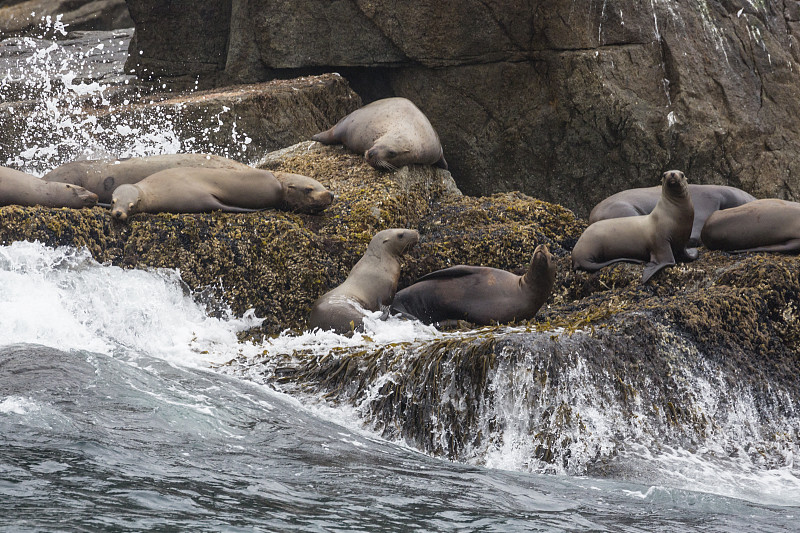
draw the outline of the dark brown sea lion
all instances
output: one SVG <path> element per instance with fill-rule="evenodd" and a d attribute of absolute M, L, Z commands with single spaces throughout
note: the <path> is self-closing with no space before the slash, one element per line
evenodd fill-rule
<path fill-rule="evenodd" d="M 0 167 L 0 206 L 7 205 L 58 207 L 78 208 L 91 207 L 97 204 L 98 198 L 95 194 L 79 186 L 63 183 L 53 183 L 45 181 L 33 175 L 5 167 Z"/>
<path fill-rule="evenodd" d="M 124 221 L 132 214 L 143 212 L 193 213 L 220 210 L 231 212 L 249 212 L 270 208 L 309 213 L 319 212 L 332 202 L 333 194 L 312 178 L 295 174 L 281 173 L 281 181 L 271 172 L 248 167 L 244 170 L 234 170 L 226 168 L 198 168 L 180 167 L 159 171 L 134 184 L 127 184 L 117 187 L 112 196 L 111 215 Z"/>
<path fill-rule="evenodd" d="M 327 144 L 342 144 L 352 151 L 365 154 L 366 161 L 375 168 L 393 170 L 412 164 L 435 165 L 444 169 L 448 168 L 438 136 L 425 115 L 410 101 L 404 98 L 395 97 L 375 101 L 349 114 L 330 129 L 313 136 L 312 140 Z"/>
<path fill-rule="evenodd" d="M 707 219 L 701 235 L 702 242 L 708 249 L 738 252 L 785 252 L 789 253 L 800 252 L 800 203 L 776 199 L 760 199 L 738 207 L 714 213 Z"/>
<path fill-rule="evenodd" d="M 86 160 L 70 162 L 57 167 L 41 178 L 47 181 L 68 183 L 80 186 L 97 194 L 100 203 L 110 203 L 114 189 L 122 184 L 134 184 L 157 172 L 171 168 L 186 167 L 216 168 L 246 170 L 252 168 L 244 164 L 224 157 L 208 154 L 185 153 L 187 154 L 166 154 L 153 156 L 116 159 Z"/>
<path fill-rule="evenodd" d="M 390 310 L 414 317 L 427 324 L 451 325 L 463 320 L 480 325 L 495 323 L 504 323 L 532 318 L 550 295 L 555 279 L 556 267 L 552 256 L 545 245 L 538 245 L 535 249 L 527 272 L 521 276 L 495 268 L 460 265 L 433 272 L 422 277 L 413 284 L 397 293 Z"/>
<path fill-rule="evenodd" d="M 641 283 L 646 282 L 663 267 L 675 264 L 676 258 L 693 260 L 697 258 L 697 249 L 686 249 L 691 235 L 694 211 L 685 175 L 681 171 L 673 170 L 662 174 L 661 197 L 652 212 L 647 215 L 600 220 L 589 226 L 580 237 L 572 252 L 573 268 L 595 271 L 605 266 L 618 262 L 646 263 Z"/>
<path fill-rule="evenodd" d="M 716 211 L 736 207 L 755 200 L 753 196 L 737 188 L 728 186 L 689 184 L 689 191 L 694 209 L 694 219 L 690 241 L 690 246 L 700 245 L 700 234 L 707 218 Z M 596 205 L 592 210 L 589 216 L 589 224 L 606 219 L 645 215 L 649 214 L 655 207 L 661 196 L 661 187 L 655 187 L 629 189 L 610 196 Z"/>
<path fill-rule="evenodd" d="M 399 258 L 412 246 L 418 242 L 419 234 L 415 230 L 395 228 L 381 231 L 372 238 L 365 253 L 352 269 L 344 282 L 316 300 L 312 307 L 309 319 L 309 327 L 330 330 L 340 334 L 347 334 L 360 327 L 366 313 L 387 309 L 395 295 L 400 273 L 400 265 Z"/>

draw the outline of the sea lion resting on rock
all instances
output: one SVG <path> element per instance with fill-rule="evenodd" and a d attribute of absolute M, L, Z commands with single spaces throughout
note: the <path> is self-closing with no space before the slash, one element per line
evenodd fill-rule
<path fill-rule="evenodd" d="M 417 231 L 408 229 L 388 229 L 379 232 L 372 239 L 365 253 L 352 269 L 344 282 L 316 300 L 312 307 L 309 319 L 310 329 L 319 328 L 325 330 L 332 330 L 339 334 L 347 334 L 360 327 L 367 312 L 373 312 L 388 308 L 395 294 L 400 274 L 400 256 L 418 241 L 419 235 Z"/>
<path fill-rule="evenodd" d="M 5 167 L 0 167 L 0 205 L 11 205 L 80 208 L 93 206 L 97 204 L 98 198 L 95 194 L 81 187 L 69 184 L 47 182 L 33 175 Z"/>
<path fill-rule="evenodd" d="M 550 294 L 554 283 L 556 268 L 552 256 L 545 245 L 540 244 L 535 249 L 527 272 L 521 276 L 495 268 L 460 265 L 433 272 L 422 277 L 413 284 L 397 293 L 390 309 L 416 318 L 427 324 L 452 325 L 461 319 L 480 325 L 488 325 L 492 323 L 503 323 L 533 318 Z"/>
<path fill-rule="evenodd" d="M 694 220 L 689 244 L 693 246 L 699 245 L 701 232 L 707 218 L 716 211 L 736 207 L 754 201 L 755 197 L 735 187 L 716 185 L 706 185 L 690 184 L 689 191 L 694 209 Z M 592 210 L 589 216 L 589 224 L 606 219 L 645 215 L 650 214 L 661 197 L 661 187 L 655 187 L 629 189 L 610 196 L 596 205 Z"/>
<path fill-rule="evenodd" d="M 800 252 L 800 203 L 776 199 L 760 199 L 738 207 L 714 213 L 707 220 L 701 234 L 702 243 L 710 249 L 738 252 Z"/>
<path fill-rule="evenodd" d="M 394 170 L 410 164 L 431 164 L 444 169 L 448 168 L 438 136 L 425 115 L 410 101 L 404 98 L 395 97 L 375 101 L 347 115 L 330 129 L 313 136 L 312 140 L 327 144 L 342 144 L 349 149 L 358 153 L 364 153 L 368 163 L 375 168 Z"/>
<path fill-rule="evenodd" d="M 135 184 L 127 184 L 117 187 L 112 196 L 111 215 L 124 221 L 132 214 L 143 212 L 193 213 L 220 210 L 231 212 L 250 212 L 269 208 L 308 213 L 316 213 L 326 208 L 333 201 L 333 194 L 312 178 L 295 174 L 281 173 L 281 181 L 271 172 L 248 167 L 244 170 L 233 170 L 225 168 L 195 168 L 182 167 L 163 170 L 149 176 Z"/>
<path fill-rule="evenodd" d="M 579 238 L 572 252 L 573 268 L 595 271 L 605 266 L 618 262 L 646 263 L 641 283 L 646 282 L 663 267 L 675 264 L 676 258 L 693 260 L 697 258 L 697 249 L 686 249 L 691 235 L 694 211 L 685 175 L 681 171 L 673 170 L 662 174 L 661 197 L 652 212 L 646 215 L 601 220 L 590 225 Z"/>
<path fill-rule="evenodd" d="M 169 168 L 186 167 L 219 168 L 237 170 L 248 170 L 252 167 L 224 157 L 208 154 L 185 153 L 187 154 L 166 154 L 153 156 L 116 159 L 84 160 L 63 164 L 44 175 L 42 179 L 49 181 L 67 183 L 80 186 L 95 193 L 101 203 L 111 203 L 113 190 L 121 185 L 137 183 L 152 174 Z"/>

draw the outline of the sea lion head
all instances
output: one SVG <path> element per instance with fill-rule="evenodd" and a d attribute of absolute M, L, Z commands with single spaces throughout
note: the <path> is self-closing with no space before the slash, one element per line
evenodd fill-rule
<path fill-rule="evenodd" d="M 401 228 L 385 229 L 377 233 L 370 242 L 368 249 L 376 252 L 385 251 L 394 256 L 400 256 L 419 241 L 419 233 L 415 230 Z"/>
<path fill-rule="evenodd" d="M 111 215 L 123 222 L 133 213 L 140 200 L 140 189 L 134 185 L 128 184 L 124 184 L 115 189 L 112 196 L 111 207 Z"/>
<path fill-rule="evenodd" d="M 275 176 L 281 184 L 283 191 L 283 202 L 288 210 L 296 212 L 315 214 L 321 212 L 331 204 L 334 198 L 334 194 L 325 188 L 321 183 L 314 179 L 303 175 L 287 173 L 275 172 Z"/>
<path fill-rule="evenodd" d="M 662 192 L 674 197 L 684 197 L 689 195 L 688 182 L 683 172 L 678 170 L 672 170 L 662 173 Z"/>
<path fill-rule="evenodd" d="M 549 292 L 555 280 L 556 270 L 556 266 L 554 258 L 545 244 L 538 244 L 535 249 L 528 269 L 523 280 L 527 285 L 531 286 L 535 283 L 537 287 L 544 283 L 547 285 L 547 292 Z"/>
<path fill-rule="evenodd" d="M 365 160 L 373 167 L 380 170 L 390 170 L 395 171 L 404 166 L 410 164 L 411 156 L 411 149 L 402 140 L 396 139 L 382 139 L 381 142 L 375 144 L 365 152 Z"/>

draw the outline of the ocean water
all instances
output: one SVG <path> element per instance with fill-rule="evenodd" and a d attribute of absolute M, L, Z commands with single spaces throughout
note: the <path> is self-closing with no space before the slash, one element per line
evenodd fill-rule
<path fill-rule="evenodd" d="M 47 247 L 39 243 L 18 242 L 0 247 L 0 531 L 467 531 L 720 531 L 799 531 L 800 524 L 800 466 L 795 462 L 800 411 L 788 409 L 783 425 L 788 431 L 779 462 L 762 463 L 714 450 L 664 446 L 657 451 L 632 438 L 625 458 L 638 475 L 601 478 L 531 467 L 526 428 L 509 425 L 504 436 L 507 447 L 478 451 L 473 459 L 460 463 L 428 456 L 402 442 L 388 441 L 368 429 L 356 408 L 332 405 L 312 394 L 286 395 L 229 361 L 270 361 L 296 350 L 369 349 L 396 342 L 423 342 L 457 335 L 403 321 L 372 321 L 368 335 L 346 338 L 323 332 L 284 335 L 255 344 L 238 342 L 235 334 L 260 322 L 252 312 L 240 317 L 203 307 L 174 270 L 127 270 L 95 262 L 86 250 Z M 129 126 L 99 131 L 71 101 L 93 94 L 103 100 L 103 81 L 86 81 L 81 61 L 51 61 L 68 46 L 32 39 L 0 44 L 15 51 L 4 78 L 5 86 L 46 88 L 28 96 L 41 111 L 28 120 L 29 146 L 17 153 L 0 153 L 0 163 L 35 172 L 51 168 L 66 158 L 97 154 L 138 155 L 187 149 L 174 136 L 170 117 L 149 125 L 145 135 L 131 135 Z M 753 420 L 745 397 L 726 431 L 729 439 L 748 440 Z M 620 433 L 615 413 L 597 409 L 593 419 L 595 435 Z M 120 36 L 111 34 L 110 41 L 87 42 L 67 56 L 104 54 Z M 592 405 L 592 389 L 581 389 L 586 405 Z M 574 388 L 585 385 L 578 364 Z M 708 402 L 715 402 L 712 383 L 708 384 Z M 496 394 L 503 395 L 503 380 L 496 380 Z M 58 151 L 62 144 L 85 152 Z M 509 420 L 520 415 L 509 408 Z"/>
<path fill-rule="evenodd" d="M 368 432 L 352 411 L 309 398 L 295 399 L 258 383 L 217 372 L 218 365 L 240 356 L 251 357 L 264 352 L 263 344 L 238 344 L 235 333 L 254 324 L 256 316 L 211 318 L 181 283 L 178 273 L 170 270 L 126 270 L 96 263 L 86 251 L 19 242 L 0 248 L 0 527 L 4 531 L 108 530 L 283 531 L 717 531 L 796 531 L 798 486 L 796 469 L 762 473 L 725 471 L 675 452 L 675 468 L 708 468 L 722 487 L 685 488 L 656 479 L 648 483 L 515 471 L 511 460 L 507 469 L 461 464 L 431 457 Z M 390 340 L 394 329 L 398 337 L 438 335 L 432 328 L 414 332 L 390 322 L 374 332 Z M 301 338 L 284 337 L 279 343 L 312 345 L 337 342 L 330 334 L 309 333 Z M 760 494 L 745 490 L 747 481 L 762 485 Z"/>

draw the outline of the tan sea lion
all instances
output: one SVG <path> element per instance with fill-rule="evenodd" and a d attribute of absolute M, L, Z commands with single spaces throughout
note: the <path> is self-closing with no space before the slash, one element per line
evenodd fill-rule
<path fill-rule="evenodd" d="M 153 156 L 125 158 L 75 161 L 61 165 L 43 176 L 45 181 L 62 182 L 80 186 L 95 193 L 101 203 L 111 203 L 113 190 L 120 185 L 137 183 L 151 174 L 171 168 L 186 167 L 216 168 L 246 170 L 252 167 L 224 157 L 208 154 L 184 153 L 186 154 L 165 154 Z"/>
<path fill-rule="evenodd" d="M 436 324 L 448 326 L 463 320 L 480 325 L 488 325 L 492 323 L 504 323 L 533 318 L 550 294 L 555 280 L 556 267 L 552 256 L 545 245 L 540 244 L 535 249 L 527 272 L 521 276 L 495 268 L 460 265 L 433 272 L 422 277 L 413 284 L 397 293 L 390 309 L 413 317 L 427 324 Z"/>
<path fill-rule="evenodd" d="M 364 255 L 353 267 L 345 281 L 316 300 L 312 307 L 309 319 L 310 329 L 332 330 L 339 334 L 347 334 L 360 327 L 367 312 L 372 312 L 388 308 L 395 294 L 400 273 L 399 257 L 420 240 L 416 230 L 396 228 L 379 231 L 372 239 Z"/>
<path fill-rule="evenodd" d="M 329 206 L 333 199 L 333 194 L 312 178 L 295 174 L 281 173 L 281 181 L 271 172 L 248 167 L 246 171 L 223 168 L 198 168 L 180 167 L 159 171 L 134 184 L 121 185 L 114 190 L 111 203 L 111 215 L 123 221 L 133 214 L 143 212 L 193 213 L 220 210 L 231 212 L 250 212 L 269 208 L 308 213 L 316 213 Z"/>
<path fill-rule="evenodd" d="M 696 246 L 700 244 L 700 234 L 707 218 L 716 211 L 736 207 L 754 201 L 755 197 L 737 188 L 729 186 L 690 184 L 689 191 L 694 209 L 694 219 L 689 246 Z M 644 215 L 650 214 L 661 197 L 661 187 L 655 187 L 629 189 L 610 196 L 596 205 L 592 210 L 589 216 L 589 224 L 605 219 Z"/>
<path fill-rule="evenodd" d="M 11 205 L 80 208 L 93 206 L 97 204 L 98 198 L 95 194 L 81 187 L 64 183 L 53 183 L 44 181 L 36 176 L 6 167 L 0 167 L 0 205 Z"/>
<path fill-rule="evenodd" d="M 691 235 L 694 211 L 686 177 L 682 171 L 672 170 L 662 174 L 661 197 L 652 212 L 647 215 L 600 220 L 590 225 L 579 238 L 572 252 L 573 268 L 595 271 L 605 266 L 618 262 L 646 263 L 641 283 L 646 282 L 663 267 L 675 264 L 676 258 L 693 260 L 697 258 L 697 249 L 686 249 Z"/>
<path fill-rule="evenodd" d="M 800 203 L 776 199 L 760 199 L 738 207 L 714 213 L 707 219 L 701 235 L 702 242 L 708 249 L 738 252 L 800 252 Z"/>
<path fill-rule="evenodd" d="M 352 151 L 365 154 L 366 161 L 375 168 L 393 170 L 412 164 L 434 165 L 444 169 L 448 168 L 438 136 L 425 115 L 410 101 L 404 98 L 394 97 L 375 101 L 347 115 L 330 129 L 313 136 L 312 140 L 327 144 L 342 144 Z"/>

